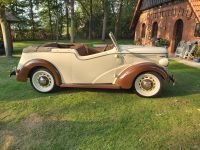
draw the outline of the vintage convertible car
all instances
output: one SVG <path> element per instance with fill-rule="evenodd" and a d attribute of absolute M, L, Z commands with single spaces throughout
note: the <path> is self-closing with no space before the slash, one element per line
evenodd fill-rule
<path fill-rule="evenodd" d="M 25 82 L 29 78 L 34 89 L 40 92 L 45 93 L 50 92 L 56 88 L 54 87 L 66 87 L 89 88 L 119 89 L 135 89 L 138 95 L 145 97 L 152 97 L 156 96 L 160 93 L 162 86 L 162 80 L 172 81 L 174 84 L 174 78 L 168 74 L 167 67 L 169 62 L 167 56 L 168 58 L 167 50 L 164 48 L 127 45 L 118 45 L 117 41 L 112 33 L 109 33 L 110 37 L 113 43 L 112 45 L 105 45 L 107 46 L 99 45 L 98 47 L 90 48 L 86 45 L 80 44 L 49 43 L 39 46 L 32 46 L 24 49 L 18 66 L 10 75 L 16 75 L 18 81 L 22 81 Z"/>

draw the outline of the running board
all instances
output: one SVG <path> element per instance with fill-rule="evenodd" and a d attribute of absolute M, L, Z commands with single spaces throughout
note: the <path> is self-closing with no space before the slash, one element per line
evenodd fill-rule
<path fill-rule="evenodd" d="M 104 89 L 120 89 L 120 87 L 112 84 L 63 84 L 59 86 L 62 88 L 89 88 Z"/>

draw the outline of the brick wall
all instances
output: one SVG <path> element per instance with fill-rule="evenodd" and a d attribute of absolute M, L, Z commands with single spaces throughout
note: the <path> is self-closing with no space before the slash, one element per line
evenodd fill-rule
<path fill-rule="evenodd" d="M 152 27 L 153 23 L 156 22 L 158 23 L 158 37 L 161 38 L 168 39 L 170 42 L 170 46 L 168 49 L 169 53 L 174 53 L 175 38 L 174 36 L 175 30 L 174 32 L 174 27 L 177 20 L 181 19 L 184 23 L 182 40 L 188 41 L 191 40 L 198 39 L 194 35 L 196 24 L 198 21 L 196 14 L 194 13 L 194 9 L 192 8 L 190 3 L 186 2 L 181 2 L 183 3 L 177 3 L 172 5 L 166 5 L 161 7 L 157 7 L 149 10 L 144 11 L 141 15 L 138 23 L 136 29 L 135 36 L 135 40 L 141 40 L 143 44 L 147 45 L 151 45 L 151 41 Z M 142 24 L 145 23 L 147 27 L 146 32 L 146 37 L 141 39 Z"/>

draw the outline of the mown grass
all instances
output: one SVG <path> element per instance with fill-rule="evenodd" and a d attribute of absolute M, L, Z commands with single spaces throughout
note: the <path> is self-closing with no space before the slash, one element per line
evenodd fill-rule
<path fill-rule="evenodd" d="M 19 59 L 18 56 L 10 60 L 0 56 L 0 149 L 42 149 L 98 149 L 123 150 L 142 149 L 200 149 L 200 70 L 183 65 L 176 62 L 171 62 L 170 69 L 177 79 L 177 85 L 173 87 L 165 83 L 161 98 L 147 99 L 138 97 L 134 91 L 118 90 L 79 89 L 61 89 L 55 93 L 49 94 L 41 94 L 34 91 L 29 83 L 22 83 L 16 82 L 15 78 L 8 78 L 10 68 L 16 65 Z M 15 46 L 20 46 L 20 43 L 16 43 Z M 22 42 L 20 47 L 24 47 Z"/>

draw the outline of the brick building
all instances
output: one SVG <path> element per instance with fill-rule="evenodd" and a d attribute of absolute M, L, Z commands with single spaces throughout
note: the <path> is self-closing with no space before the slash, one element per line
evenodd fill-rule
<path fill-rule="evenodd" d="M 173 54 L 178 44 L 181 40 L 190 41 L 188 40 L 200 39 L 200 0 L 138 0 L 137 4 L 135 8 L 131 24 L 131 28 L 134 33 L 134 40 L 139 41 L 145 45 L 150 45 L 152 40 L 151 39 L 156 37 L 165 39 L 169 40 L 170 44 L 169 49 L 169 53 Z"/>

